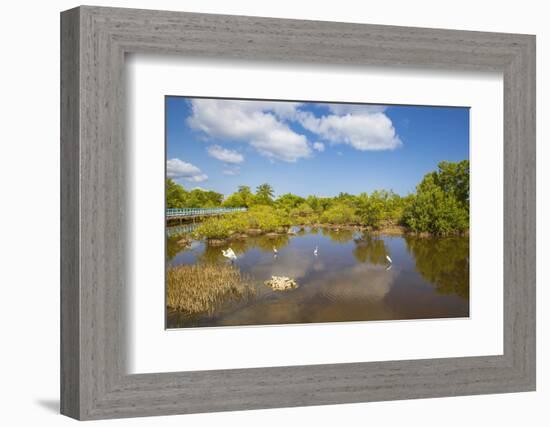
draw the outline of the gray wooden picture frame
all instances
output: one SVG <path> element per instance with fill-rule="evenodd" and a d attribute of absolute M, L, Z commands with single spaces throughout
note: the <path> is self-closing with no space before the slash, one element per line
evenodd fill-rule
<path fill-rule="evenodd" d="M 232 16 L 82 6 L 61 13 L 61 413 L 81 420 L 221 411 L 493 393 L 529 391 L 535 388 L 535 36 L 508 34 Z M 504 80 L 504 260 L 503 355 L 492 356 L 204 371 L 128 375 L 126 369 L 125 285 L 127 276 L 125 210 L 126 175 L 124 54 L 135 52 L 235 59 L 253 59 L 307 63 L 420 67 L 455 70 L 486 70 L 502 72 Z"/>

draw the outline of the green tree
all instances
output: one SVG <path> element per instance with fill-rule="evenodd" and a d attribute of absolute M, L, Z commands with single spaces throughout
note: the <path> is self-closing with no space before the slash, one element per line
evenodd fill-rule
<path fill-rule="evenodd" d="M 244 197 L 253 196 L 252 192 L 250 187 L 245 185 L 241 185 L 240 187 L 239 185 L 237 192 L 243 196 Z"/>
<path fill-rule="evenodd" d="M 315 213 L 311 206 L 305 202 L 290 210 L 290 218 L 295 222 L 301 224 L 307 224 L 312 223 L 315 219 Z"/>
<path fill-rule="evenodd" d="M 349 206 L 352 206 L 356 204 L 356 197 L 353 195 L 346 192 L 340 192 L 334 199 L 335 204 L 336 203 L 345 204 Z"/>
<path fill-rule="evenodd" d="M 442 189 L 445 193 L 453 195 L 459 203 L 465 206 L 469 204 L 469 160 L 465 160 L 458 162 L 451 162 L 443 161 L 438 164 L 438 172 L 433 172 L 435 184 Z"/>
<path fill-rule="evenodd" d="M 357 208 L 357 212 L 363 224 L 369 226 L 376 228 L 380 227 L 383 222 L 390 223 L 395 223 L 400 221 L 403 210 L 403 202 L 401 197 L 392 191 L 381 190 L 377 190 L 370 194 L 362 193 L 357 196 L 355 204 Z"/>
<path fill-rule="evenodd" d="M 249 186 L 239 186 L 237 191 L 229 196 L 222 204 L 226 207 L 251 207 L 254 203 L 254 195 L 251 190 Z"/>
<path fill-rule="evenodd" d="M 213 191 L 209 191 L 196 188 L 189 192 L 187 198 L 187 207 L 196 208 L 206 208 L 217 207 L 221 205 L 223 199 L 223 195 L 219 193 Z"/>
<path fill-rule="evenodd" d="M 255 203 L 260 204 L 269 205 L 273 203 L 273 199 L 274 191 L 272 186 L 268 183 L 264 183 L 257 187 L 256 192 Z"/>
<path fill-rule="evenodd" d="M 309 195 L 305 200 L 305 201 L 317 214 L 321 213 L 323 209 L 322 207 L 320 198 L 314 195 Z"/>
<path fill-rule="evenodd" d="M 356 204 L 358 208 L 357 211 L 362 223 L 368 226 L 377 227 L 379 226 L 385 212 L 385 201 L 383 197 L 380 193 L 375 191 L 370 196 L 366 193 L 361 193 L 357 198 Z"/>
<path fill-rule="evenodd" d="M 304 198 L 291 193 L 287 193 L 277 198 L 275 202 L 276 206 L 289 212 L 305 202 Z"/>
<path fill-rule="evenodd" d="M 455 189 L 447 189 L 447 192 L 440 186 L 437 171 L 426 175 L 422 181 L 417 187 L 417 192 L 408 205 L 403 215 L 403 222 L 412 230 L 418 232 L 428 232 L 441 235 L 451 234 L 455 232 L 462 232 L 468 229 L 469 223 L 469 216 L 468 205 L 461 202 L 455 195 Z"/>
<path fill-rule="evenodd" d="M 187 200 L 188 194 L 186 190 L 181 185 L 176 183 L 171 179 L 166 179 L 166 208 L 182 208 L 186 207 Z"/>
<path fill-rule="evenodd" d="M 334 224 L 352 224 L 357 223 L 359 219 L 354 208 L 345 203 L 336 203 L 322 213 L 321 222 L 325 223 Z"/>
<path fill-rule="evenodd" d="M 397 194 L 390 190 L 387 194 L 385 201 L 385 213 L 386 219 L 394 223 L 400 222 L 403 214 L 405 201 L 399 194 Z"/>
<path fill-rule="evenodd" d="M 306 198 L 306 203 L 314 210 L 317 215 L 320 215 L 334 204 L 334 199 L 329 197 L 320 197 L 311 195 Z"/>

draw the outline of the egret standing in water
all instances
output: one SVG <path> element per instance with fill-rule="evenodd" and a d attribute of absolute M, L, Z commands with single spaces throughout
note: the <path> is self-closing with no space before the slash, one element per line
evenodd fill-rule
<path fill-rule="evenodd" d="M 386 254 L 386 259 L 391 265 L 393 263 L 391 258 L 387 255 Z"/>
<path fill-rule="evenodd" d="M 315 256 L 318 256 L 318 247 L 316 246 L 313 252 Z"/>
<path fill-rule="evenodd" d="M 276 247 L 273 247 L 273 251 L 275 255 L 278 254 L 278 251 Z"/>
<path fill-rule="evenodd" d="M 232 263 L 234 261 L 238 258 L 232 249 L 233 248 L 228 248 L 227 250 L 223 250 L 222 248 L 222 253 L 224 257 L 228 258 Z"/>

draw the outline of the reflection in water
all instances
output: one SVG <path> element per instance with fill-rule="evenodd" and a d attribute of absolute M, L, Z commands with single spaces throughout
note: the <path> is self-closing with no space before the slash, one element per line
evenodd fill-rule
<path fill-rule="evenodd" d="M 274 248 L 281 248 L 287 245 L 289 241 L 289 236 L 286 234 L 279 234 L 281 235 L 262 236 L 262 238 L 257 239 L 255 244 L 260 250 L 272 253 Z"/>
<path fill-rule="evenodd" d="M 200 263 L 214 263 L 225 262 L 221 251 L 231 247 L 237 256 L 239 257 L 253 249 L 257 249 L 263 252 L 273 254 L 273 248 L 280 248 L 286 246 L 288 243 L 289 237 L 286 235 L 278 235 L 276 236 L 264 236 L 233 240 L 222 245 L 204 245 L 201 253 L 196 256 L 196 261 Z"/>
<path fill-rule="evenodd" d="M 179 239 L 174 237 L 168 237 L 166 241 L 166 256 L 168 260 L 169 261 L 173 259 L 177 254 L 179 252 L 182 250 L 182 247 L 178 242 Z"/>
<path fill-rule="evenodd" d="M 358 262 L 363 263 L 367 263 L 379 265 L 383 265 L 387 264 L 386 256 L 388 253 L 383 239 L 364 233 L 362 237 L 356 240 L 356 246 L 353 252 L 353 254 Z"/>
<path fill-rule="evenodd" d="M 376 236 L 347 229 L 342 230 L 303 227 L 296 235 L 256 236 L 228 242 L 221 246 L 210 246 L 202 242 L 195 242 L 190 247 L 182 248 L 168 241 L 168 259 L 170 266 L 200 264 L 227 264 L 220 250 L 231 247 L 237 255 L 236 267 L 245 274 L 254 287 L 254 297 L 241 301 L 231 301 L 221 309 L 193 315 L 179 312 L 168 312 L 168 328 L 203 326 L 244 325 L 406 319 L 455 317 L 469 317 L 469 237 L 443 238 L 429 238 Z M 298 281 L 299 288 L 277 293 L 263 284 L 273 275 L 290 277 Z M 388 269 L 386 254 L 393 259 L 392 269 Z M 279 250 L 276 257 L 273 253 L 273 246 Z M 319 248 L 317 257 L 313 252 L 315 246 Z"/>
<path fill-rule="evenodd" d="M 416 268 L 423 276 L 428 281 L 432 283 L 436 286 L 437 291 L 443 294 L 458 295 L 467 299 L 469 298 L 469 239 L 462 237 L 453 237 L 442 239 L 437 239 L 425 238 L 427 239 L 405 237 L 408 251 L 411 252 L 416 262 Z"/>
<path fill-rule="evenodd" d="M 322 229 L 323 236 L 327 236 L 333 241 L 339 243 L 346 243 L 350 241 L 354 235 L 354 231 L 347 229 L 331 228 Z"/>

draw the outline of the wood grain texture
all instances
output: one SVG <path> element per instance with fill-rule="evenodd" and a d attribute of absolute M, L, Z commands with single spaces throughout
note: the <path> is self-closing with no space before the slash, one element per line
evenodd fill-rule
<path fill-rule="evenodd" d="M 62 413 L 78 419 L 92 419 L 297 406 L 535 390 L 535 37 L 526 35 L 459 31 L 140 10 L 82 7 L 62 13 L 62 177 L 62 372 L 61 385 Z M 190 372 L 127 375 L 125 367 L 126 348 L 125 299 L 129 275 L 126 255 L 128 236 L 124 221 L 127 199 L 126 141 L 124 137 L 125 107 L 124 55 L 128 53 L 174 54 L 193 57 L 313 63 L 340 66 L 382 65 L 441 69 L 502 71 L 504 76 L 504 213 L 504 355 L 496 356 Z"/>
<path fill-rule="evenodd" d="M 80 309 L 79 266 L 79 146 L 79 103 L 80 89 L 78 76 L 80 67 L 79 58 L 79 10 L 73 10 L 65 13 L 61 22 L 61 77 L 62 99 L 60 115 L 61 119 L 61 137 L 60 162 L 62 166 L 61 181 L 61 243 L 61 294 L 60 298 L 61 318 L 61 336 L 60 343 L 61 367 L 60 372 L 61 400 L 61 412 L 73 417 L 78 417 L 80 413 L 80 385 L 79 376 L 80 372 L 79 341 Z"/>

